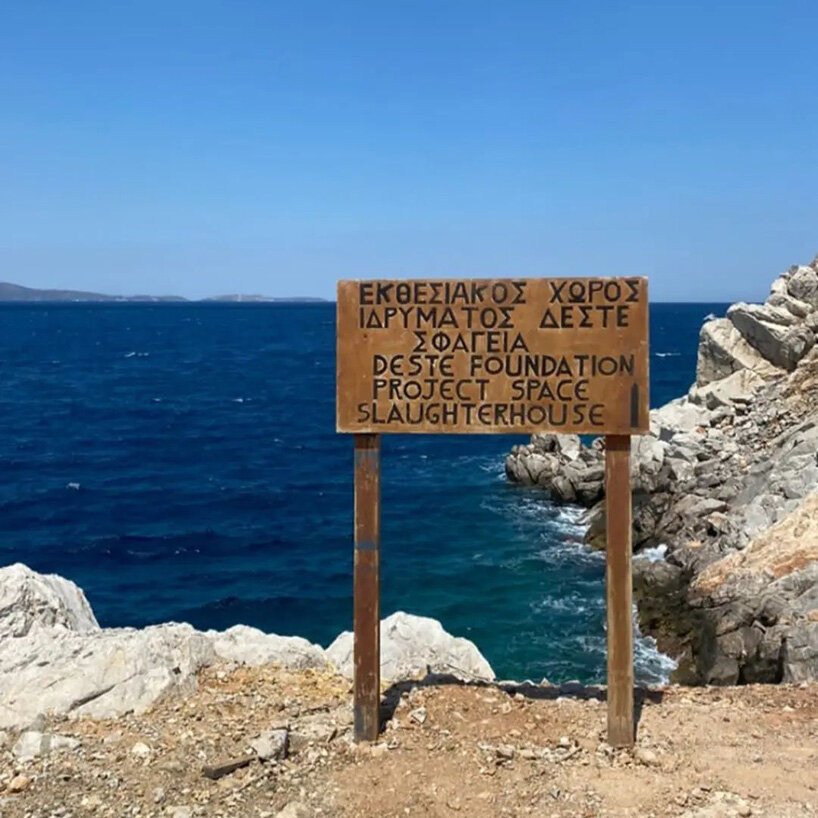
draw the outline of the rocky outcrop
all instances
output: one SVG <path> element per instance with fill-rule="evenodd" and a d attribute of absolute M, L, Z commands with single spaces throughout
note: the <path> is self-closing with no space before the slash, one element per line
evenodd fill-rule
<path fill-rule="evenodd" d="M 803 322 L 806 315 L 799 317 L 786 309 L 768 304 L 762 306 L 740 303 L 732 306 L 728 312 L 728 317 L 746 340 L 769 362 L 788 371 L 792 371 L 798 363 L 815 344 L 815 334 Z"/>
<path fill-rule="evenodd" d="M 324 651 L 318 646 L 300 637 L 288 637 L 265 633 L 257 629 L 243 625 L 236 625 L 223 632 L 207 631 L 205 635 L 209 637 L 216 656 L 221 659 L 249 666 L 259 666 L 272 663 L 299 669 L 324 666 L 327 661 Z"/>
<path fill-rule="evenodd" d="M 453 637 L 444 630 L 440 623 L 433 619 L 396 612 L 381 622 L 381 677 L 386 681 L 422 678 L 430 672 L 451 675 L 467 680 L 492 680 L 496 677 L 491 667 L 473 643 L 466 639 Z M 351 678 L 353 674 L 353 633 L 344 631 L 327 649 L 327 656 L 343 675 Z"/>
<path fill-rule="evenodd" d="M 103 718 L 117 716 L 130 711 L 142 712 L 165 694 L 190 692 L 196 688 L 196 671 L 215 662 L 216 657 L 210 640 L 187 625 L 162 625 L 141 630 L 125 629 L 103 629 L 92 632 L 76 633 L 61 629 L 38 629 L 29 636 L 5 641 L 0 647 L 0 728 L 31 726 L 42 714 L 53 713 L 73 716 L 86 715 Z"/>
<path fill-rule="evenodd" d="M 703 668 L 705 680 L 732 683 L 743 681 L 769 680 L 770 676 L 780 676 L 785 682 L 798 682 L 813 678 L 818 664 L 818 492 L 810 496 L 793 512 L 758 536 L 744 549 L 732 552 L 710 564 L 694 578 L 690 585 L 689 599 L 692 606 L 718 613 L 718 623 L 712 635 L 715 642 L 711 649 L 719 659 L 714 667 Z"/>
<path fill-rule="evenodd" d="M 775 374 L 776 367 L 751 346 L 732 321 L 727 318 L 716 318 L 704 324 L 700 334 L 697 365 L 697 385 L 702 386 L 725 377 L 737 371 L 744 370 L 755 371 L 763 376 Z"/>
<path fill-rule="evenodd" d="M 634 500 L 634 547 L 667 546 L 665 562 L 637 561 L 635 580 L 642 628 L 680 659 L 677 679 L 712 683 L 818 679 L 814 614 L 804 608 L 818 591 L 818 557 L 806 543 L 817 534 L 809 528 L 802 533 L 798 560 L 804 562 L 796 572 L 776 577 L 767 566 L 750 573 L 738 569 L 729 581 L 714 583 L 715 571 L 733 571 L 739 559 L 788 551 L 782 540 L 790 522 L 813 507 L 808 499 L 818 488 L 818 266 L 795 267 L 775 281 L 765 305 L 734 304 L 726 317 L 706 322 L 700 336 L 696 381 L 687 395 L 651 412 L 651 434 L 634 439 L 632 457 Z M 543 488 L 553 501 L 579 503 L 588 507 L 588 540 L 604 548 L 605 528 L 602 442 L 577 450 L 572 438 L 566 456 L 560 437 L 538 434 L 528 445 L 513 448 L 505 468 L 510 480 Z M 575 481 L 577 463 L 597 481 L 586 480 L 581 494 Z"/>
<path fill-rule="evenodd" d="M 41 575 L 18 563 L 0 569 L 0 641 L 5 642 L 7 638 L 25 636 L 35 627 L 59 627 L 78 632 L 98 631 L 99 625 L 82 590 L 71 581 L 55 575 Z"/>
<path fill-rule="evenodd" d="M 189 694 L 196 689 L 198 671 L 219 662 L 256 666 L 272 664 L 291 669 L 324 668 L 336 663 L 340 671 L 352 675 L 352 634 L 341 634 L 328 651 L 301 638 L 268 634 L 240 624 L 222 632 L 201 632 L 186 624 L 165 624 L 142 629 L 122 628 L 100 628 L 83 592 L 74 583 L 57 576 L 43 576 L 20 564 L 0 569 L 0 677 L 0 728 L 32 728 L 20 753 L 28 753 L 37 743 L 37 726 L 45 715 L 116 717 L 128 712 L 141 713 L 166 696 Z M 481 678 L 495 678 L 491 668 L 471 641 L 450 636 L 437 621 L 398 612 L 382 622 L 384 678 L 397 681 L 426 674 L 426 669 Z"/>

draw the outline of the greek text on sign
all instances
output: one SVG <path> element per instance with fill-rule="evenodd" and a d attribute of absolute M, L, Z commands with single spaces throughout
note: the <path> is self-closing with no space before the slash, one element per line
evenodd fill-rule
<path fill-rule="evenodd" d="M 636 434 L 648 431 L 648 296 L 645 278 L 344 281 L 338 283 L 337 322 L 337 429 L 342 433 L 528 433 L 542 431 L 597 434 Z"/>

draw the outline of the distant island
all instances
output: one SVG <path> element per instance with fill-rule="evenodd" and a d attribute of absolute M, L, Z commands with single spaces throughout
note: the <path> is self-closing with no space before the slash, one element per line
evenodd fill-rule
<path fill-rule="evenodd" d="M 260 295 L 229 294 L 199 299 L 188 299 L 181 296 L 159 296 L 143 295 L 121 296 L 82 291 L 54 289 L 37 289 L 0 281 L 0 302 L 138 302 L 161 303 L 316 303 L 326 302 L 326 299 L 314 297 L 271 297 Z"/>

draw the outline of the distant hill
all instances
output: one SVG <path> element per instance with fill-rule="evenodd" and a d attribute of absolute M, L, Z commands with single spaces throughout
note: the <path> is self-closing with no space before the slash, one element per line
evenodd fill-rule
<path fill-rule="evenodd" d="M 151 303 L 164 302 L 186 302 L 197 301 L 178 296 L 156 296 L 146 295 L 118 296 L 82 291 L 51 289 L 37 289 L 0 281 L 0 302 L 147 302 Z M 201 299 L 200 302 L 259 303 L 281 303 L 322 302 L 326 299 L 310 297 L 298 298 L 279 298 L 256 295 L 233 294 Z"/>

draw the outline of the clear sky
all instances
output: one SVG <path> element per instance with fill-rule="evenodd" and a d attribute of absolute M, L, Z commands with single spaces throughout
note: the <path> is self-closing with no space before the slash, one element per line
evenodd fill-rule
<path fill-rule="evenodd" d="M 775 273 L 818 254 L 818 2 L 531 2 L 464 0 L 333 2 L 266 0 L 3 2 L 0 30 L 0 279 L 35 286 L 202 296 L 226 292 L 332 296 L 339 277 L 602 275 L 650 275 L 654 300 L 761 299 Z"/>

